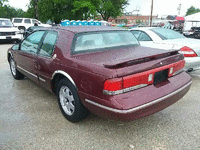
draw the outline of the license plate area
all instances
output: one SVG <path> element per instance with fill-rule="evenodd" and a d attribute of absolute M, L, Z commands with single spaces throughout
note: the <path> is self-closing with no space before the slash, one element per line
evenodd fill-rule
<path fill-rule="evenodd" d="M 8 36 L 8 37 L 5 38 L 7 39 L 12 39 L 12 38 Z"/>
<path fill-rule="evenodd" d="M 154 76 L 154 82 L 153 83 L 154 85 L 166 80 L 167 80 L 168 76 L 168 69 L 166 69 L 155 73 Z"/>

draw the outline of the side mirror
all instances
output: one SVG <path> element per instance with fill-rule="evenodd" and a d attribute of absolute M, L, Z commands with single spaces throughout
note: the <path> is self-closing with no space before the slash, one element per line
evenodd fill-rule
<path fill-rule="evenodd" d="M 19 50 L 20 45 L 18 44 L 12 46 L 12 50 Z"/>

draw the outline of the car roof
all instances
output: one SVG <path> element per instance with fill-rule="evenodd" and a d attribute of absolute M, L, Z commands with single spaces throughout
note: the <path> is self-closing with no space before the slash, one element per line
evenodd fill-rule
<path fill-rule="evenodd" d="M 98 31 L 118 31 L 122 30 L 123 31 L 127 31 L 127 30 L 120 28 L 115 27 L 103 26 L 63 26 L 65 27 L 61 26 L 56 26 L 52 27 L 52 28 L 60 30 L 64 30 L 69 31 L 76 33 L 86 32 L 90 32 L 95 31 L 93 32 Z"/>
<path fill-rule="evenodd" d="M 11 18 L 14 19 L 32 19 L 34 18 Z M 37 19 L 33 19 L 35 20 L 37 20 Z"/>
<path fill-rule="evenodd" d="M 140 27 L 138 28 L 133 28 L 129 30 L 140 30 L 144 31 L 157 28 L 159 27 Z"/>

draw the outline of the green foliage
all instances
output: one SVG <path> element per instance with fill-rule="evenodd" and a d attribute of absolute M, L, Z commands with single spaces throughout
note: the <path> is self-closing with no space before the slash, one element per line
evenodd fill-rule
<path fill-rule="evenodd" d="M 186 15 L 186 16 L 199 12 L 200 12 L 200 9 L 198 8 L 194 8 L 196 7 L 192 6 L 187 10 Z"/>
<path fill-rule="evenodd" d="M 0 0 L 0 18 L 10 18 L 10 19 L 14 17 L 23 17 L 24 15 L 24 11 L 21 9 L 16 9 L 12 7 L 9 5 L 4 4 L 4 2 L 8 2 L 8 0 Z"/>
<path fill-rule="evenodd" d="M 124 9 L 128 4 L 128 0 L 37 0 L 37 5 L 39 16 L 38 20 L 39 19 L 43 22 L 47 22 L 45 21 L 50 20 L 56 23 L 60 23 L 62 19 L 77 20 L 81 20 L 91 18 L 95 19 L 99 14 L 100 14 L 103 19 L 106 20 L 110 17 L 116 18 L 117 16 L 121 15 Z M 30 0 L 30 3 L 27 12 L 25 13 L 25 17 L 32 18 L 36 18 L 35 1 L 36 0 Z"/>
<path fill-rule="evenodd" d="M 75 17 L 72 12 L 73 8 L 73 0 L 40 0 L 38 3 L 39 20 L 45 22 L 50 19 L 52 21 L 56 23 L 60 23 L 62 19 L 73 19 Z"/>
<path fill-rule="evenodd" d="M 8 2 L 8 0 L 0 0 L 0 6 L 3 6 L 5 2 Z"/>
<path fill-rule="evenodd" d="M 99 0 L 99 2 L 96 6 L 97 8 L 97 12 L 102 16 L 103 20 L 106 20 L 107 21 L 110 17 L 115 18 L 118 16 L 121 16 L 122 13 L 125 8 L 128 4 L 128 0 Z"/>
<path fill-rule="evenodd" d="M 74 1 L 74 4 L 73 2 L 74 10 L 73 8 L 72 13 L 76 16 L 78 16 L 78 19 L 81 20 L 87 20 L 87 19 L 92 17 L 93 19 L 96 15 L 97 17 L 96 11 L 96 7 L 93 1 L 91 0 L 80 0 L 78 1 Z"/>

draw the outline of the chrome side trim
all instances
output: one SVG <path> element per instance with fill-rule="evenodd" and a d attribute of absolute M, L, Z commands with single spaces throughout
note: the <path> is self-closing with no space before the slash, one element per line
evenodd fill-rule
<path fill-rule="evenodd" d="M 127 88 L 121 90 L 113 91 L 103 90 L 103 93 L 109 95 L 115 95 L 124 93 L 138 89 L 144 87 L 148 85 L 146 84 L 142 84 L 138 85 Z"/>
<path fill-rule="evenodd" d="M 40 76 L 39 79 L 40 80 L 44 82 L 45 82 L 47 81 L 42 78 Z"/>
<path fill-rule="evenodd" d="M 58 70 L 54 72 L 51 78 L 52 80 L 56 74 L 62 74 L 63 75 L 70 80 L 73 85 L 77 88 L 77 87 L 74 81 L 71 76 L 67 73 L 61 70 Z"/>
<path fill-rule="evenodd" d="M 34 74 L 33 74 L 28 71 L 17 65 L 17 69 L 18 68 L 31 75 L 36 78 L 38 78 L 38 76 Z"/>
<path fill-rule="evenodd" d="M 144 108 L 150 106 L 159 102 L 167 98 L 172 96 L 181 91 L 185 88 L 192 84 L 192 81 L 191 81 L 179 89 L 169 94 L 162 97 L 151 102 L 147 103 L 143 105 L 141 105 L 137 107 L 131 109 L 125 110 L 121 110 L 112 108 L 99 104 L 88 99 L 85 99 L 85 101 L 89 103 L 99 107 L 105 109 L 109 111 L 116 112 L 114 113 L 126 114 L 134 112 Z"/>

